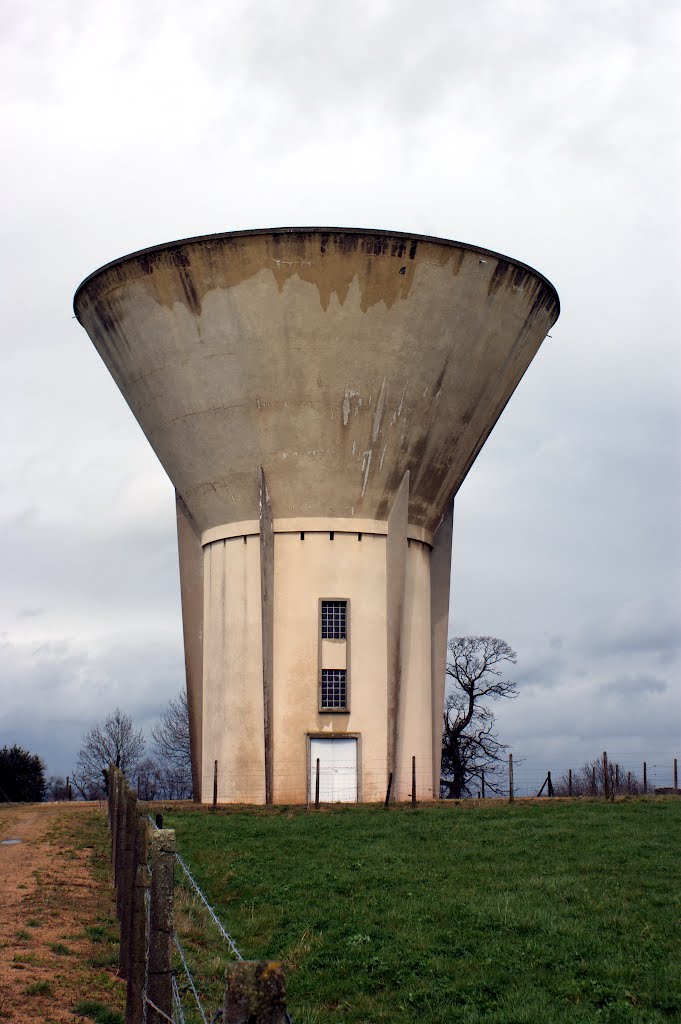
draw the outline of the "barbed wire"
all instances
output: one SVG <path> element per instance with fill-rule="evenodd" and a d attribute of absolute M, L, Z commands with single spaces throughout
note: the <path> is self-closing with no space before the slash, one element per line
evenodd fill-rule
<path fill-rule="evenodd" d="M 191 972 L 189 968 L 180 942 L 176 931 L 174 932 L 173 939 L 181 960 L 190 987 L 202 1020 L 204 1024 L 208 1024 L 208 1022 L 201 1003 Z"/>
<path fill-rule="evenodd" d="M 182 868 L 192 887 L 218 929 L 222 937 L 226 941 L 237 960 L 243 961 L 244 959 L 235 942 L 220 920 L 187 866 L 180 854 L 176 850 L 175 857 Z M 176 931 L 173 937 L 177 948 L 200 1014 L 204 1024 L 209 1024 L 204 1012 Z M 285 1017 L 287 1024 L 293 1024 L 293 1019 L 288 1009 L 285 1010 Z M 152 816 L 147 815 L 154 829 L 159 829 Z"/>
<path fill-rule="evenodd" d="M 177 1017 L 176 1024 L 185 1024 L 185 1019 L 181 1000 L 181 996 L 176 977 L 173 973 L 172 980 L 173 1010 L 173 1018 Z"/>
<path fill-rule="evenodd" d="M 175 857 L 178 863 L 183 870 L 191 885 L 194 891 L 202 903 L 221 934 L 222 938 L 226 941 L 237 960 L 244 960 L 234 940 L 222 923 L 200 887 L 194 878 L 184 860 L 177 851 Z M 156 830 L 158 827 L 150 814 L 149 819 Z"/>
<path fill-rule="evenodd" d="M 162 1010 L 149 998 L 145 992 L 143 997 L 145 1005 L 151 1006 L 159 1016 L 170 1023 L 168 1024 L 177 1024 L 170 1015 L 169 1016 Z"/>
<path fill-rule="evenodd" d="M 237 960 L 241 961 L 244 959 L 235 942 L 220 920 L 193 876 L 180 854 L 176 853 L 176 859 L 183 870 L 191 885 L 194 891 L 201 901 L 218 929 L 223 939 L 226 941 Z"/>

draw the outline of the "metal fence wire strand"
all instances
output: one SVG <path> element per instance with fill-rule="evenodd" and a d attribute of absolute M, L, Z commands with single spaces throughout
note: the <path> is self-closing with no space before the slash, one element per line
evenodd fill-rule
<path fill-rule="evenodd" d="M 194 891 L 201 901 L 218 929 L 223 939 L 226 941 L 237 960 L 241 961 L 243 958 L 233 939 L 217 916 L 215 912 L 189 870 L 179 853 L 176 853 L 176 859 L 183 870 L 191 885 Z"/>
<path fill-rule="evenodd" d="M 236 959 L 241 961 L 243 958 L 234 940 L 217 916 L 214 910 L 196 881 L 193 877 L 186 864 L 180 854 L 176 852 L 175 856 L 178 863 L 188 879 L 194 891 L 206 909 L 219 931 L 222 937 L 227 943 Z M 157 828 L 156 824 L 151 816 L 148 816 L 154 828 Z"/>
<path fill-rule="evenodd" d="M 176 1024 L 185 1024 L 185 1019 L 182 1007 L 181 997 L 176 977 L 173 974 L 172 981 L 173 1007 L 173 1016 L 176 1021 Z"/>
<path fill-rule="evenodd" d="M 164 1020 L 170 1022 L 170 1024 L 177 1024 L 171 1017 L 166 1014 L 145 994 L 144 997 L 145 1006 L 147 1005 L 152 1007 L 159 1016 Z"/>
<path fill-rule="evenodd" d="M 177 933 L 174 933 L 174 942 L 180 957 L 184 970 L 201 1018 L 204 1024 L 208 1024 L 208 1022 L 201 1003 L 189 968 L 181 945 Z M 174 977 L 173 980 L 176 984 Z"/>
<path fill-rule="evenodd" d="M 184 861 L 180 854 L 176 851 L 175 856 L 176 860 L 182 869 L 195 893 L 198 897 L 229 947 L 236 959 L 240 961 L 244 959 L 235 942 L 218 917 Z M 209 1024 L 204 1012 L 178 937 L 175 931 L 173 938 L 179 954 L 200 1014 L 204 1024 Z M 293 1024 L 293 1020 L 289 1011 L 286 1010 L 285 1017 L 287 1024 Z M 150 814 L 149 819 L 154 829 L 159 828 Z M 213 1020 L 219 1019 L 217 1013 Z M 179 1024 L 185 1024 L 183 1018 Z"/>

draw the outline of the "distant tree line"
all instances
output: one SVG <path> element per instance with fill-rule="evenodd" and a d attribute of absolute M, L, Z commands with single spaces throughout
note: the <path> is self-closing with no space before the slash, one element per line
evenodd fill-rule
<path fill-rule="evenodd" d="M 46 795 L 45 767 L 40 757 L 32 754 L 15 744 L 11 748 L 6 746 L 0 749 L 0 802 L 39 802 L 44 800 Z"/>
<path fill-rule="evenodd" d="M 152 729 L 151 751 L 147 753 L 147 742 L 141 729 L 135 727 L 131 717 L 117 708 L 102 721 L 95 724 L 85 733 L 71 778 L 72 786 L 83 799 L 91 800 L 105 798 L 108 768 L 112 763 L 123 771 L 141 800 L 184 799 L 192 797 L 192 780 L 189 738 L 189 719 L 186 693 L 182 692 L 176 697 L 170 699 L 158 722 Z"/>
<path fill-rule="evenodd" d="M 572 779 L 566 771 L 553 785 L 554 796 L 606 796 L 640 795 L 654 788 L 644 784 L 634 772 L 621 770 L 619 765 L 608 761 L 606 767 L 601 757 L 584 763 L 581 767 L 572 773 Z"/>
<path fill-rule="evenodd" d="M 156 725 L 152 728 L 150 750 L 142 730 L 134 726 L 131 717 L 117 708 L 102 721 L 93 725 L 84 735 L 72 774 L 66 779 L 58 774 L 45 778 L 45 765 L 40 757 L 16 745 L 0 749 L 0 802 L 32 802 L 68 800 L 73 797 L 90 800 L 102 799 L 106 796 L 107 772 L 111 762 L 124 772 L 142 800 L 184 799 L 192 797 L 192 780 L 189 738 L 189 720 L 186 693 L 170 699 Z"/>

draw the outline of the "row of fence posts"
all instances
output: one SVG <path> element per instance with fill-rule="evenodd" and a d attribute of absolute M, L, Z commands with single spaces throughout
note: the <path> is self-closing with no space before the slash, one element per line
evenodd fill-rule
<path fill-rule="evenodd" d="M 116 911 L 120 924 L 119 974 L 127 980 L 125 1024 L 161 1024 L 173 1020 L 173 968 L 172 964 L 174 871 L 176 850 L 174 830 L 162 828 L 162 815 L 157 816 L 157 828 L 152 831 L 146 811 L 141 808 L 122 771 L 111 764 L 108 775 L 108 811 Z M 224 1001 L 222 1009 L 222 1024 L 286 1024 L 290 1019 L 286 1009 L 284 975 L 280 963 L 242 960 L 226 964 Z"/>
<path fill-rule="evenodd" d="M 314 805 L 317 811 L 320 806 L 320 758 L 316 758 Z M 416 757 L 412 755 L 411 766 L 411 802 L 412 806 L 416 806 L 417 801 L 416 794 Z M 213 787 L 213 795 L 212 806 L 214 810 L 218 804 L 218 761 L 214 760 Z M 387 810 L 389 806 L 392 793 L 393 781 L 393 772 L 390 772 L 384 805 Z M 483 797 L 484 795 L 484 776 L 483 778 Z"/>
<path fill-rule="evenodd" d="M 602 755 L 603 793 L 606 800 L 614 800 L 616 794 L 620 791 L 621 785 L 619 764 L 614 765 L 608 761 L 608 756 L 605 750 Z M 509 753 L 508 762 L 509 802 L 514 802 L 514 778 L 513 755 Z M 554 787 L 552 782 L 551 771 L 547 771 L 547 775 L 541 787 L 537 793 L 537 797 L 541 797 L 546 787 L 548 797 L 554 797 Z M 597 774 L 596 765 L 592 764 L 591 795 L 597 797 Z M 677 758 L 673 759 L 673 793 L 678 793 L 678 767 Z M 643 793 L 648 793 L 647 762 L 643 761 Z M 568 776 L 567 793 L 568 797 L 573 797 L 573 788 L 572 769 L 568 769 Z M 631 790 L 632 772 L 627 771 L 626 792 Z M 482 797 L 485 797 L 485 776 L 483 770 L 481 779 L 482 785 Z"/>
<path fill-rule="evenodd" d="M 609 766 L 607 752 L 603 752 L 603 764 L 604 794 L 606 799 L 613 799 L 620 788 L 620 765 Z M 513 802 L 515 798 L 514 789 L 514 776 L 513 755 L 509 753 L 508 762 L 509 802 Z M 318 811 L 320 805 L 320 759 L 316 758 L 314 805 Z M 536 797 L 541 797 L 546 788 L 548 797 L 554 797 L 554 788 L 550 770 L 547 774 Z M 411 804 L 416 807 L 416 757 L 412 755 L 411 774 Z M 215 759 L 213 782 L 213 809 L 218 806 L 218 761 Z M 389 808 L 393 787 L 393 771 L 389 775 L 384 807 Z M 673 792 L 678 793 L 678 781 L 677 758 L 673 762 Z M 591 796 L 597 796 L 596 764 L 592 768 L 592 777 Z M 648 792 L 647 771 L 647 762 L 643 762 L 643 793 Z M 568 796 L 573 797 L 572 769 L 568 769 Z M 481 797 L 485 799 L 485 771 L 481 772 Z M 631 772 L 627 772 L 627 792 L 631 787 Z"/>

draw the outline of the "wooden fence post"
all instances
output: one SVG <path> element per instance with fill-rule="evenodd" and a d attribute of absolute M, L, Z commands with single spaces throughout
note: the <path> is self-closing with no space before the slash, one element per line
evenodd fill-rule
<path fill-rule="evenodd" d="M 513 766 L 513 756 L 511 752 L 508 761 L 509 787 L 509 802 L 514 802 L 514 789 Z"/>
<path fill-rule="evenodd" d="M 259 961 L 242 961 L 229 964 L 225 972 L 225 988 L 222 1024 L 286 1024 L 286 1005 L 284 976 L 281 964 L 275 962 Z"/>
<path fill-rule="evenodd" d="M 416 806 L 416 759 L 414 754 L 412 757 L 412 777 L 411 800 L 412 806 Z"/>
<path fill-rule="evenodd" d="M 568 796 L 572 798 L 572 769 L 570 768 L 568 772 Z"/>
<path fill-rule="evenodd" d="M 112 828 L 113 798 L 114 799 L 113 787 L 114 777 L 114 768 L 113 763 L 110 763 L 109 770 L 107 801 L 107 807 L 109 831 L 111 832 Z"/>
<path fill-rule="evenodd" d="M 115 863 L 115 875 L 117 916 L 120 922 L 122 914 L 123 884 L 122 884 L 126 831 L 127 791 L 127 781 L 121 772 L 119 779 L 119 785 L 117 801 L 117 817 Z"/>
<path fill-rule="evenodd" d="M 604 786 L 604 796 L 606 800 L 609 798 L 609 788 L 608 769 L 608 765 L 607 752 L 603 751 L 603 764 Z"/>
<path fill-rule="evenodd" d="M 615 793 L 619 793 L 619 764 L 616 763 L 615 768 Z"/>
<path fill-rule="evenodd" d="M 485 797 L 485 775 L 484 768 L 481 773 L 482 796 L 483 800 Z"/>
<path fill-rule="evenodd" d="M 218 762 L 216 759 L 214 762 L 213 796 L 213 808 L 217 807 L 218 795 Z"/>
<path fill-rule="evenodd" d="M 138 813 L 136 823 L 135 846 L 135 865 L 136 865 L 130 937 L 129 966 L 126 1005 L 126 1024 L 144 1024 L 144 991 L 146 971 L 147 916 L 146 907 L 146 894 L 149 884 L 149 879 L 147 862 L 148 828 L 146 817 Z"/>
<path fill-rule="evenodd" d="M 118 809 L 119 787 L 119 776 L 118 768 L 114 768 L 111 799 L 112 804 L 111 813 L 111 820 L 110 824 L 112 837 L 112 877 L 116 886 L 116 855 L 118 848 Z"/>
<path fill-rule="evenodd" d="M 137 818 L 137 797 L 134 791 L 127 789 L 126 797 L 125 836 L 121 877 L 121 903 L 119 961 L 119 969 L 127 979 L 129 975 L 130 947 L 132 912 L 135 882 L 135 853 Z"/>
<path fill-rule="evenodd" d="M 393 781 L 393 774 L 392 770 L 389 774 L 388 786 L 385 799 L 384 808 L 387 809 L 389 805 L 390 800 Z"/>
<path fill-rule="evenodd" d="M 554 797 L 554 791 L 551 777 L 551 773 L 549 770 L 547 773 L 547 793 L 548 797 Z"/>
<path fill-rule="evenodd" d="M 320 801 L 320 759 L 319 756 L 316 760 L 315 792 L 315 809 L 319 811 Z"/>
<path fill-rule="evenodd" d="M 673 769 L 673 788 L 675 793 L 679 792 L 678 791 L 678 769 L 677 758 L 674 758 Z"/>
<path fill-rule="evenodd" d="M 647 793 L 647 764 L 644 760 L 643 765 L 643 790 L 644 794 Z"/>
<path fill-rule="evenodd" d="M 151 876 L 147 996 L 169 1018 L 172 1014 L 172 948 L 173 926 L 173 875 L 175 856 L 175 831 L 169 830 L 156 830 L 151 836 Z M 149 1005 L 147 1011 L 147 1024 L 162 1024 L 163 1018 Z"/>

